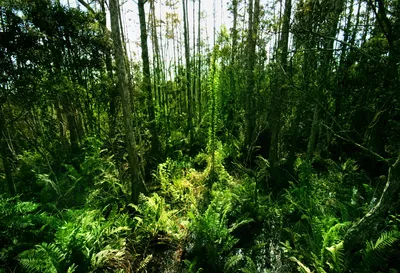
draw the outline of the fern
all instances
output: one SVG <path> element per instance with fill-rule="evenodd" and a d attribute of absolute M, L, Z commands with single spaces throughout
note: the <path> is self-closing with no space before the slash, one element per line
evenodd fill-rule
<path fill-rule="evenodd" d="M 130 263 L 130 259 L 126 254 L 126 236 L 130 229 L 130 218 L 125 214 L 118 214 L 114 208 L 110 214 L 109 219 L 106 221 L 99 210 L 92 210 L 88 211 L 80 210 L 69 210 L 64 213 L 64 219 L 67 221 L 60 227 L 56 233 L 54 242 L 48 244 L 44 243 L 39 244 L 33 249 L 25 251 L 20 254 L 20 264 L 29 272 L 74 272 L 79 264 L 79 269 L 88 272 L 98 269 L 116 271 L 122 268 L 128 268 Z"/>
<path fill-rule="evenodd" d="M 201 268 L 196 269 L 197 267 L 197 260 L 196 257 L 193 261 L 185 260 L 183 261 L 186 267 L 185 273 L 199 273 L 203 272 L 203 269 Z"/>
<path fill-rule="evenodd" d="M 228 258 L 225 264 L 225 268 L 224 272 L 237 272 L 252 273 L 256 273 L 260 271 L 256 269 L 258 268 L 257 267 L 253 260 L 248 256 L 243 254 L 244 253 L 239 253 Z"/>
<path fill-rule="evenodd" d="M 241 268 L 240 271 L 244 273 L 255 273 L 260 272 L 257 269 L 257 267 L 253 260 L 250 257 L 246 257 L 246 263 L 245 267 Z"/>
<path fill-rule="evenodd" d="M 338 247 L 341 243 L 341 240 L 345 230 L 351 225 L 351 222 L 346 222 L 344 223 L 338 223 L 333 226 L 324 234 L 323 235 L 323 242 L 321 250 L 321 260 L 323 261 L 325 258 L 325 250 L 329 250 L 332 254 L 335 250 L 342 250 L 342 248 Z M 337 254 L 333 254 L 334 257 Z"/>
<path fill-rule="evenodd" d="M 113 269 L 124 268 L 125 266 L 127 257 L 126 256 L 126 251 L 123 247 L 122 249 L 106 249 L 99 252 L 95 255 L 94 254 L 91 260 L 92 269 L 93 268 L 98 270 L 102 269 L 103 271 L 106 269 Z"/>
<path fill-rule="evenodd" d="M 375 265 L 379 265 L 383 261 L 385 260 L 385 254 L 391 246 L 400 239 L 400 232 L 395 230 L 391 230 L 393 231 L 388 231 L 381 234 L 379 238 L 375 242 L 371 241 L 366 241 L 366 248 L 362 252 L 362 263 L 366 271 L 370 271 Z"/>
<path fill-rule="evenodd" d="M 345 267 L 343 247 L 343 242 L 340 242 L 336 244 L 326 248 L 329 252 L 331 257 L 332 262 L 327 261 L 327 263 L 330 267 L 333 272 L 343 272 Z"/>
<path fill-rule="evenodd" d="M 54 273 L 61 272 L 63 268 L 63 263 L 65 260 L 66 255 L 64 253 L 58 246 L 52 243 L 48 244 L 47 243 L 43 243 L 36 246 L 35 249 L 22 252 L 20 255 L 20 262 L 23 268 L 29 272 Z"/>
<path fill-rule="evenodd" d="M 53 234 L 55 228 L 59 223 L 58 219 L 46 213 L 39 210 L 42 207 L 38 204 L 33 202 L 24 202 L 20 201 L 18 196 L 11 198 L 3 198 L 0 194 L 0 240 L 1 244 L 0 257 L 0 268 L 4 264 L 9 264 L 13 263 L 16 256 L 22 251 L 27 250 L 27 246 L 35 245 L 39 243 L 49 234 Z"/>
<path fill-rule="evenodd" d="M 243 262 L 244 257 L 243 254 L 240 253 L 229 257 L 225 263 L 225 272 L 236 271 L 236 269 L 239 265 L 242 260 Z"/>
<path fill-rule="evenodd" d="M 150 255 L 149 255 L 144 259 L 141 261 L 136 271 L 136 272 L 140 272 L 148 265 L 151 260 L 152 260 L 153 256 L 151 253 Z"/>

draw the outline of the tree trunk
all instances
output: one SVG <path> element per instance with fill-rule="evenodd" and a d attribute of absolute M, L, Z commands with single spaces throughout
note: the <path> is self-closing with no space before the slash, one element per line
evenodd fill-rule
<path fill-rule="evenodd" d="M 115 149 L 114 145 L 115 131 L 116 124 L 117 108 L 118 110 L 117 103 L 118 91 L 116 87 L 112 86 L 108 91 L 109 101 L 109 110 L 108 114 L 109 124 L 109 138 L 112 146 L 113 152 Z M 106 14 L 105 4 L 105 0 L 101 0 L 100 3 L 102 15 L 100 22 L 102 28 L 103 34 L 109 37 L 109 30 L 107 29 Z M 105 61 L 108 78 L 113 82 L 113 72 L 111 55 L 108 49 L 105 52 Z"/>
<path fill-rule="evenodd" d="M 74 156 L 78 155 L 80 151 L 80 147 L 79 143 L 80 141 L 78 132 L 77 125 L 74 113 L 74 108 L 72 105 L 72 101 L 70 100 L 70 96 L 66 93 L 62 95 L 62 101 L 63 109 L 67 118 L 68 129 L 70 133 L 70 138 L 71 152 L 72 156 Z M 79 168 L 79 166 L 77 165 L 73 167 Z"/>
<path fill-rule="evenodd" d="M 310 136 L 308 143 L 307 148 L 306 160 L 309 161 L 312 159 L 312 156 L 316 143 L 319 126 L 319 117 L 320 107 L 317 103 L 314 107 L 314 111 L 312 125 Z"/>
<path fill-rule="evenodd" d="M 149 119 L 151 138 L 151 157 L 159 158 L 160 147 L 155 117 L 155 112 L 154 108 L 152 92 L 151 88 L 150 71 L 149 59 L 147 39 L 146 21 L 145 16 L 145 11 L 144 7 L 145 1 L 143 0 L 139 0 L 138 3 L 139 16 L 140 24 L 142 56 L 143 68 L 143 84 L 144 89 L 147 93 L 147 102 Z M 154 161 L 157 162 L 157 159 Z"/>
<path fill-rule="evenodd" d="M 202 93 L 201 82 L 201 33 L 201 0 L 198 0 L 198 32 L 197 43 L 198 65 L 197 70 L 198 76 L 197 74 L 198 86 L 197 96 L 198 98 L 198 114 L 199 118 L 198 119 L 199 124 L 201 123 L 202 117 L 202 96 L 201 91 Z"/>
<path fill-rule="evenodd" d="M 161 115 L 161 120 L 165 120 L 165 111 L 164 104 L 161 92 L 161 68 L 160 51 L 157 30 L 157 25 L 156 18 L 154 1 L 152 0 L 150 3 L 150 18 L 151 38 L 153 45 L 153 65 L 154 77 L 153 82 L 154 90 L 153 90 L 156 101 L 158 105 L 158 110 Z"/>
<path fill-rule="evenodd" d="M 229 132 L 234 136 L 238 137 L 238 133 L 235 126 L 236 117 L 235 113 L 236 109 L 237 98 L 236 85 L 236 78 L 235 74 L 236 66 L 237 42 L 238 36 L 237 26 L 238 8 L 238 0 L 232 0 L 233 16 L 232 39 L 231 51 L 230 66 L 229 74 L 230 80 L 230 95 L 229 102 L 230 106 L 228 112 L 227 123 Z"/>
<path fill-rule="evenodd" d="M 16 190 L 14 182 L 12 175 L 11 158 L 11 152 L 7 143 L 6 137 L 7 135 L 7 128 L 5 119 L 3 111 L 3 106 L 4 105 L 0 104 L 0 137 L 1 153 L 3 164 L 5 175 L 6 173 L 6 178 L 9 192 L 11 196 L 15 196 L 16 194 Z"/>
<path fill-rule="evenodd" d="M 317 142 L 317 135 L 319 131 L 319 126 L 321 117 L 319 114 L 319 103 L 323 103 L 323 92 L 330 88 L 328 81 L 331 76 L 332 69 L 331 68 L 331 63 L 333 58 L 334 40 L 330 38 L 326 38 L 323 43 L 323 47 L 324 51 L 322 53 L 320 72 L 320 76 L 318 79 L 318 89 L 316 95 L 315 94 L 317 103 L 315 103 L 314 108 L 314 112 L 312 126 L 308 143 L 307 155 L 306 156 L 308 160 L 312 160 L 313 155 Z M 332 20 L 330 25 L 328 25 L 328 37 L 336 37 L 337 32 L 338 30 L 337 26 L 339 21 L 340 16 L 343 10 L 344 0 L 338 0 L 333 4 L 335 5 L 331 16 Z"/>
<path fill-rule="evenodd" d="M 255 49 L 256 51 L 256 40 L 258 28 L 260 8 L 260 0 L 254 0 L 254 9 L 253 6 L 253 0 L 250 0 L 249 5 L 249 12 L 248 10 L 249 18 L 248 28 L 247 61 L 247 73 L 246 77 L 247 83 L 247 92 L 245 109 L 246 121 L 246 127 L 245 144 L 247 148 L 248 155 L 252 154 L 251 153 L 255 127 L 256 126 L 255 109 L 254 87 L 255 87 L 254 71 L 256 58 Z"/>
<path fill-rule="evenodd" d="M 191 79 L 190 70 L 191 68 L 190 61 L 189 35 L 188 14 L 187 0 L 182 0 L 183 9 L 184 25 L 184 41 L 185 51 L 186 73 L 186 83 L 187 103 L 187 107 L 188 111 L 187 116 L 188 116 L 187 125 L 187 132 L 190 133 L 191 139 L 192 141 L 192 113 L 191 106 L 192 108 L 191 83 Z"/>
<path fill-rule="evenodd" d="M 283 72 L 278 72 L 277 79 L 277 85 L 274 92 L 273 96 L 271 116 L 271 139 L 269 155 L 269 161 L 271 166 L 275 168 L 276 163 L 279 159 L 279 142 L 281 126 L 282 115 L 283 109 L 283 104 L 286 97 L 286 89 L 284 86 L 286 81 L 285 77 L 287 77 L 282 73 L 287 73 L 287 61 L 289 42 L 289 31 L 291 12 L 292 4 L 291 0 L 286 0 L 283 18 L 282 33 L 281 37 L 278 43 L 279 59 L 279 66 L 281 67 L 276 69 L 283 69 Z"/>
<path fill-rule="evenodd" d="M 126 71 L 125 58 L 122 44 L 119 24 L 118 20 L 119 6 L 118 0 L 110 0 L 110 11 L 112 36 L 115 58 L 117 67 L 118 87 L 122 100 L 123 116 L 125 128 L 125 134 L 127 145 L 129 166 L 131 174 L 132 202 L 136 204 L 138 203 L 139 192 L 141 192 L 143 183 L 140 179 L 140 171 L 136 148 L 136 144 L 133 125 L 131 120 L 132 118 L 131 99 L 126 77 L 127 77 Z"/>

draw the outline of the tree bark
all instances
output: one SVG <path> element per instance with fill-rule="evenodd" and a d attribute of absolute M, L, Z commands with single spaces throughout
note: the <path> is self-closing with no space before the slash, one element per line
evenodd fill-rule
<path fill-rule="evenodd" d="M 1 154 L 3 163 L 4 171 L 6 175 L 6 178 L 9 192 L 11 196 L 15 196 L 16 194 L 16 190 L 12 174 L 11 159 L 11 152 L 8 146 L 6 138 L 7 132 L 7 128 L 5 119 L 3 111 L 3 106 L 4 105 L 0 104 L 0 136 Z"/>
<path fill-rule="evenodd" d="M 320 72 L 320 76 L 318 79 L 318 89 L 316 93 L 317 100 L 319 103 L 323 103 L 323 92 L 329 88 L 328 82 L 332 71 L 331 64 L 333 57 L 334 39 L 325 38 L 323 42 L 323 47 L 324 51 L 322 53 Z M 308 143 L 307 156 L 306 154 L 307 160 L 312 160 L 313 155 L 317 141 L 317 136 L 319 132 L 319 126 L 321 117 L 319 114 L 319 105 L 315 103 L 314 108 L 314 112 L 312 126 Z M 334 2 L 334 7 L 332 12 L 327 14 L 328 17 L 331 17 L 331 24 L 328 25 L 328 37 L 336 37 L 338 30 L 337 26 L 339 21 L 340 16 L 343 10 L 344 0 L 338 0 Z"/>
<path fill-rule="evenodd" d="M 118 20 L 119 15 L 119 5 L 118 0 L 110 0 L 110 11 L 112 36 L 115 58 L 117 67 L 118 87 L 122 100 L 123 116 L 125 128 L 125 136 L 127 144 L 129 168 L 131 175 L 131 189 L 132 187 L 131 198 L 133 203 L 137 204 L 139 195 L 142 190 L 142 186 L 143 184 L 139 177 L 141 177 L 136 148 L 136 143 L 132 121 L 131 122 L 132 116 L 131 99 L 127 82 L 127 76 L 124 52 L 121 39 L 120 28 Z"/>
<path fill-rule="evenodd" d="M 66 93 L 62 95 L 62 101 L 63 109 L 67 118 L 68 129 L 70 133 L 70 138 L 71 152 L 72 156 L 76 156 L 79 154 L 80 150 L 80 140 L 78 130 L 78 125 L 75 118 L 75 111 L 69 96 L 68 93 Z M 79 168 L 79 166 L 77 165 L 73 167 Z"/>
<path fill-rule="evenodd" d="M 281 128 L 281 124 L 283 108 L 283 103 L 286 97 L 286 89 L 285 85 L 286 77 L 283 73 L 287 73 L 287 61 L 289 42 L 289 31 L 291 12 L 292 4 L 291 0 L 286 0 L 283 18 L 282 30 L 282 34 L 280 39 L 278 43 L 279 51 L 279 62 L 280 68 L 284 70 L 279 72 L 278 73 L 277 85 L 274 92 L 273 97 L 271 117 L 271 139 L 269 155 L 269 161 L 271 166 L 275 168 L 276 163 L 279 159 L 279 141 Z"/>
<path fill-rule="evenodd" d="M 201 33 L 201 0 L 198 0 L 198 29 L 197 44 L 198 64 L 197 70 L 198 76 L 197 74 L 198 86 L 198 91 L 197 95 L 198 99 L 198 121 L 200 125 L 202 118 L 202 96 L 201 91 L 202 93 L 201 82 Z"/>
<path fill-rule="evenodd" d="M 150 72 L 149 57 L 147 39 L 146 21 L 145 16 L 145 11 L 144 7 L 145 1 L 143 0 L 139 0 L 138 3 L 139 16 L 140 26 L 140 32 L 142 53 L 143 71 L 143 87 L 147 94 L 147 102 L 149 119 L 151 138 L 151 156 L 156 159 L 155 162 L 157 162 L 160 155 L 160 146 L 157 129 L 155 117 L 155 113 L 152 92 L 151 87 Z"/>
<path fill-rule="evenodd" d="M 187 1 L 188 0 L 182 0 L 183 9 L 184 25 L 184 41 L 185 51 L 186 73 L 186 82 L 187 104 L 187 108 L 188 112 L 187 114 L 188 118 L 187 123 L 187 132 L 190 133 L 191 139 L 192 140 L 192 109 L 191 82 L 191 74 L 190 68 L 191 70 L 190 59 L 189 37 L 188 12 Z"/>
<path fill-rule="evenodd" d="M 229 132 L 234 136 L 238 136 L 237 128 L 235 127 L 236 115 L 235 115 L 237 99 L 236 84 L 236 78 L 235 74 L 236 66 L 237 42 L 238 36 L 237 26 L 238 8 L 238 0 L 232 0 L 233 16 L 232 39 L 231 49 L 229 77 L 230 77 L 230 94 L 229 103 L 231 106 L 228 111 L 227 122 Z"/>
<path fill-rule="evenodd" d="M 117 105 L 118 89 L 112 85 L 108 91 L 109 101 L 108 117 L 109 121 L 108 120 L 109 130 L 109 138 L 112 146 L 113 152 L 115 149 L 114 145 L 115 131 L 116 123 L 117 109 L 118 109 Z M 101 11 L 102 12 L 100 22 L 103 34 L 109 37 L 110 33 L 107 27 L 106 17 L 105 0 L 100 1 Z M 105 51 L 105 61 L 108 78 L 113 82 L 113 72 L 111 54 L 110 50 L 107 48 Z"/>
<path fill-rule="evenodd" d="M 255 87 L 254 71 L 256 58 L 255 49 L 256 51 L 256 40 L 259 22 L 260 4 L 260 0 L 254 0 L 254 9 L 253 6 L 253 0 L 250 0 L 249 5 L 249 12 L 248 10 L 249 18 L 248 28 L 247 67 L 247 73 L 246 77 L 247 83 L 247 92 L 245 109 L 246 123 L 245 121 L 246 127 L 245 144 L 248 150 L 249 156 L 252 149 L 252 144 L 254 140 L 254 132 L 256 124 L 255 113 L 254 86 Z"/>

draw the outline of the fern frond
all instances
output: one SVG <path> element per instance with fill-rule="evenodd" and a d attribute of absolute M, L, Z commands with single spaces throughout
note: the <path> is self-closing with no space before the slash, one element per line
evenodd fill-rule
<path fill-rule="evenodd" d="M 294 262 L 298 265 L 298 268 L 301 272 L 312 273 L 312 271 L 300 261 L 295 257 L 291 256 L 293 257 L 291 257 L 288 259 Z"/>
<path fill-rule="evenodd" d="M 26 271 L 31 272 L 56 273 L 62 268 L 62 264 L 65 258 L 65 255 L 61 249 L 57 245 L 53 244 L 41 243 L 43 244 L 38 245 L 33 249 L 25 251 L 20 254 L 20 262 L 22 266 Z"/>
<path fill-rule="evenodd" d="M 239 271 L 242 271 L 244 273 L 256 273 L 258 272 L 257 267 L 253 260 L 250 257 L 246 256 L 246 266 Z"/>
<path fill-rule="evenodd" d="M 342 223 L 338 223 L 333 226 L 324 234 L 323 235 L 323 244 L 321 250 L 321 261 L 323 261 L 324 260 L 325 250 L 330 250 L 327 248 L 329 248 L 338 244 L 338 243 L 342 238 L 343 232 L 344 232 L 346 228 L 350 226 L 351 222 L 346 222 Z"/>
<path fill-rule="evenodd" d="M 230 257 L 229 257 L 225 264 L 225 271 L 228 271 L 234 269 L 239 263 L 243 258 L 243 256 L 242 254 L 236 254 L 238 255 L 234 255 Z"/>
<path fill-rule="evenodd" d="M 334 272 L 342 272 L 345 267 L 344 258 L 344 254 L 343 241 L 340 242 L 330 247 L 326 248 L 329 252 L 333 262 L 333 264 L 332 264 L 328 262 L 328 264 Z"/>
<path fill-rule="evenodd" d="M 144 269 L 151 260 L 152 260 L 153 256 L 151 253 L 150 255 L 149 255 L 142 261 L 141 262 L 138 267 L 136 271 L 137 272 L 139 272 Z"/>
<path fill-rule="evenodd" d="M 375 244 L 373 241 L 366 241 L 366 247 L 363 251 L 363 255 L 362 263 L 364 268 L 371 269 L 375 265 L 380 263 L 385 260 L 385 254 L 388 249 L 396 242 L 400 239 L 400 232 L 395 230 L 382 233 L 380 237 L 376 240 Z"/>

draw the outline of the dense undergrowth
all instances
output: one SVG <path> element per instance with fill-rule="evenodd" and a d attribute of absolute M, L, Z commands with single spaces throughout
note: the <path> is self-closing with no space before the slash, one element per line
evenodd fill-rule
<path fill-rule="evenodd" d="M 0 272 L 298 272 L 398 272 L 400 263 L 395 263 L 399 256 L 400 216 L 395 214 L 388 215 L 385 225 L 377 227 L 372 241 L 365 241 L 362 250 L 347 257 L 343 248 L 343 236 L 352 223 L 364 215 L 376 200 L 377 194 L 369 184 L 367 174 L 358 168 L 357 162 L 350 160 L 339 162 L 317 158 L 319 170 L 299 155 L 295 161 L 288 187 L 277 194 L 271 194 L 266 186 L 270 179 L 268 161 L 259 156 L 257 160 L 257 168 L 250 172 L 240 165 L 231 163 L 236 168 L 226 169 L 227 158 L 232 158 L 227 147 L 218 142 L 213 165 L 209 153 L 200 153 L 194 158 L 178 156 L 159 165 L 146 195 L 141 194 L 138 206 L 128 202 L 129 186 L 120 180 L 121 174 L 99 140 L 89 138 L 86 142 L 78 168 L 66 163 L 59 170 L 55 170 L 36 153 L 26 153 L 19 158 L 21 164 L 17 176 L 22 184 L 27 185 L 25 193 L 13 198 L 0 196 L 0 243 L 2 247 L 0 254 Z"/>

